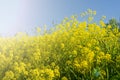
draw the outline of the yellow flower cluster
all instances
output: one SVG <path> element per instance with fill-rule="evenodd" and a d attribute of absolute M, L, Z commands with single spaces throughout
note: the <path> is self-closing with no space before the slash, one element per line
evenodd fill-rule
<path fill-rule="evenodd" d="M 43 32 L 40 28 L 37 28 L 37 33 L 40 35 L 30 36 L 24 33 L 19 33 L 17 34 L 13 37 L 0 37 L 0 80 L 110 80 L 108 79 L 114 80 L 113 78 L 119 79 L 120 70 L 120 33 L 117 29 L 111 30 L 111 25 L 107 25 L 101 20 L 98 24 L 94 22 L 91 21 L 95 18 L 91 18 L 94 16 L 92 15 L 96 15 L 96 11 L 91 11 L 93 10 L 88 9 L 88 11 L 81 14 L 82 18 L 86 15 L 90 15 L 89 20 L 90 21 L 85 21 L 81 22 L 77 20 L 76 16 L 72 16 L 70 19 L 66 18 L 65 19 L 61 24 L 56 25 L 56 27 L 48 32 L 47 31 Z"/>

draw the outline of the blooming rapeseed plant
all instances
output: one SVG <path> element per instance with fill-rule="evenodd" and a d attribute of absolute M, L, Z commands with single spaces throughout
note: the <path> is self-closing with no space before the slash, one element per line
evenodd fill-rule
<path fill-rule="evenodd" d="M 83 17 L 87 16 L 87 20 L 82 22 L 77 19 L 77 16 L 73 16 L 69 19 L 70 18 L 65 18 L 65 20 L 54 28 L 48 32 L 45 28 L 43 32 L 39 27 L 36 31 L 38 35 L 31 36 L 26 34 L 27 33 L 18 33 L 13 37 L 0 37 L 0 80 L 119 80 L 120 70 L 120 54 L 119 56 L 120 50 L 120 33 L 118 29 L 116 28 L 114 29 L 112 25 L 108 25 L 103 21 L 105 18 L 104 16 L 100 21 L 100 23 L 94 22 L 94 15 L 96 15 L 96 11 L 93 11 L 89 9 L 81 14 L 82 18 Z"/>

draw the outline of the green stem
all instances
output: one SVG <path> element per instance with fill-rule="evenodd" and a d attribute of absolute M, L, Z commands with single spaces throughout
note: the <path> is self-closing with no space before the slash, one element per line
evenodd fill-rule
<path fill-rule="evenodd" d="M 107 66 L 106 67 L 106 68 L 107 80 L 109 80 L 109 72 Z"/>

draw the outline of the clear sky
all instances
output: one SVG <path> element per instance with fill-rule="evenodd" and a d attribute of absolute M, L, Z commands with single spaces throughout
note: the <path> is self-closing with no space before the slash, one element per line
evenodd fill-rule
<path fill-rule="evenodd" d="M 51 27 L 54 20 L 54 23 L 60 23 L 61 19 L 62 21 L 64 17 L 70 17 L 71 15 L 78 14 L 78 15 L 82 12 L 87 10 L 89 8 L 97 11 L 97 15 L 96 18 L 100 18 L 102 15 L 106 15 L 107 16 L 107 20 L 114 17 L 114 18 L 119 19 L 120 15 L 120 0 L 0 0 L 0 35 L 13 35 L 17 32 L 26 32 L 24 31 L 31 33 L 34 28 L 40 26 L 40 27 L 46 24 L 47 25 L 50 27 L 50 25 Z"/>

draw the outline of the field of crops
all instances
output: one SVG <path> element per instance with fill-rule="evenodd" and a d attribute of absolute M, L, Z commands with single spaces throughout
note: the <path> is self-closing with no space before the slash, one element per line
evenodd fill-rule
<path fill-rule="evenodd" d="M 72 18 L 68 19 L 66 18 L 61 24 L 57 24 L 55 28 L 48 31 L 44 31 L 41 35 L 40 28 L 37 29 L 38 35 L 34 36 L 30 36 L 26 34 L 20 33 L 16 35 L 13 37 L 0 37 L 0 80 L 119 80 L 120 78 L 120 33 L 117 28 L 112 28 L 112 26 L 110 25 L 106 25 L 103 20 L 100 20 L 100 23 L 90 22 L 89 22 L 92 18 L 89 18 L 90 20 L 81 22 L 74 16 Z"/>

